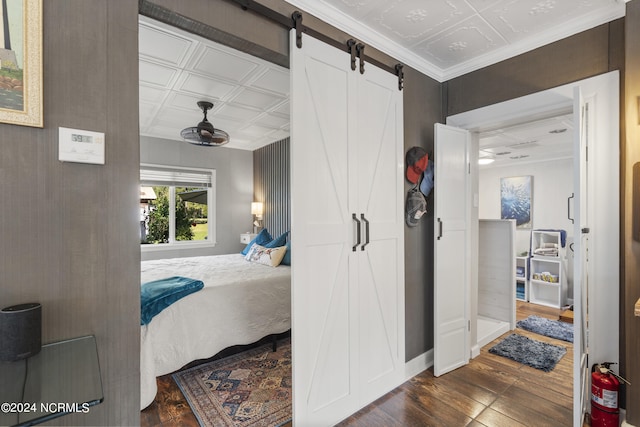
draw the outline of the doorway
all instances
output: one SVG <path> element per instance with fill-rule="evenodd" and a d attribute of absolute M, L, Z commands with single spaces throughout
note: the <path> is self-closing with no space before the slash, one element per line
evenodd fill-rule
<path fill-rule="evenodd" d="M 573 114 L 569 112 L 558 116 L 530 121 L 478 133 L 478 214 L 481 224 L 479 244 L 481 248 L 489 243 L 482 241 L 482 220 L 499 220 L 504 216 L 515 218 L 514 248 L 510 257 L 515 256 L 515 277 L 511 277 L 510 286 L 516 286 L 515 299 L 558 308 L 573 304 L 572 276 L 573 258 L 573 238 L 571 214 L 567 208 L 574 192 L 573 173 L 574 152 L 573 145 Z M 542 294 L 546 286 L 537 282 L 532 293 L 531 275 L 532 229 L 559 230 L 569 233 L 564 244 L 559 247 L 557 257 L 560 261 L 563 271 L 560 296 Z M 495 299 L 492 294 L 488 296 L 481 277 L 479 283 L 479 302 L 477 322 L 477 345 L 474 349 L 474 357 L 481 347 L 512 327 L 503 319 L 497 319 L 487 299 Z M 523 203 L 501 203 L 502 191 L 508 197 L 528 193 L 531 197 L 523 199 Z M 486 238 L 492 238 L 495 234 L 485 234 Z"/>
<path fill-rule="evenodd" d="M 576 137 L 574 152 L 581 152 L 580 160 L 574 164 L 574 184 L 579 191 L 584 182 L 580 177 L 588 179 L 589 189 L 576 192 L 576 199 L 572 207 L 574 214 L 582 210 L 590 220 L 587 228 L 577 220 L 574 226 L 574 234 L 581 237 L 574 242 L 580 250 L 589 241 L 589 261 L 583 270 L 577 265 L 574 275 L 583 279 L 574 286 L 574 306 L 578 316 L 588 313 L 589 324 L 588 335 L 589 358 L 593 361 L 609 358 L 618 362 L 618 345 L 619 241 L 619 118 L 619 72 L 611 72 L 606 74 L 490 106 L 448 117 L 447 124 L 466 129 L 476 134 L 473 140 L 477 145 L 477 134 L 533 119 L 549 118 L 572 109 L 581 123 L 580 134 L 588 137 L 589 158 L 598 160 L 598 168 L 585 168 L 580 142 Z M 588 383 L 585 374 L 586 346 L 580 340 L 586 336 L 586 324 L 579 318 L 574 325 L 574 423 L 579 426 L 585 403 L 584 394 Z M 478 168 L 472 167 L 472 198 L 478 200 Z M 477 304 L 477 289 L 469 289 L 472 308 Z M 472 211 L 472 221 L 478 221 L 478 207 L 475 202 Z M 471 163 L 475 162 L 479 146 L 471 151 Z M 477 248 L 477 234 L 471 235 L 471 246 Z M 582 314 L 583 300 L 589 300 L 589 305 Z M 471 261 L 477 269 L 477 252 Z"/>

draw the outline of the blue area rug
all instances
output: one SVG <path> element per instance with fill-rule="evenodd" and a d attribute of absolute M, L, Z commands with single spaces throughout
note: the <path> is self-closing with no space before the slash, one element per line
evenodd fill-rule
<path fill-rule="evenodd" d="M 549 337 L 569 342 L 573 342 L 573 324 L 544 318 L 532 315 L 525 319 L 517 322 L 517 327 L 532 332 Z"/>
<path fill-rule="evenodd" d="M 566 353 L 566 348 L 541 342 L 518 334 L 512 334 L 496 345 L 489 349 L 489 353 L 494 354 L 508 358 L 518 362 L 546 372 L 553 370 L 555 366 Z"/>

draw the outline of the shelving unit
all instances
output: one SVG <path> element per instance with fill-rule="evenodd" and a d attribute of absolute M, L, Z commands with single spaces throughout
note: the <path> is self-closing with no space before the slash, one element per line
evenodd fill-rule
<path fill-rule="evenodd" d="M 528 272 L 529 266 L 529 256 L 516 256 L 516 274 L 515 278 L 516 294 L 516 299 L 524 301 L 529 301 L 529 276 Z"/>
<path fill-rule="evenodd" d="M 547 231 L 533 230 L 531 240 L 532 244 L 531 251 L 529 286 L 530 293 L 529 298 L 530 302 L 542 305 L 558 308 L 562 307 L 566 299 L 566 290 L 565 251 L 562 245 L 560 231 Z"/>

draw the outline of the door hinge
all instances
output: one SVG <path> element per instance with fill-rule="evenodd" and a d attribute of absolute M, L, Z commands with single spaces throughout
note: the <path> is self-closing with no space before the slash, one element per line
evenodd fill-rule
<path fill-rule="evenodd" d="M 470 320 L 468 320 L 468 330 L 470 333 Z"/>
<path fill-rule="evenodd" d="M 470 174 L 470 161 L 468 164 L 468 174 Z"/>

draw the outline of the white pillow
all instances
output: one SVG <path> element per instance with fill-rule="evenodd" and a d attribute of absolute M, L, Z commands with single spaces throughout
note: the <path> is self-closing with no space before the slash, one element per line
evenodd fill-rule
<path fill-rule="evenodd" d="M 277 267 L 281 262 L 286 252 L 286 246 L 282 246 L 274 248 L 268 248 L 254 243 L 249 250 L 245 258 L 248 261 L 273 267 Z"/>

